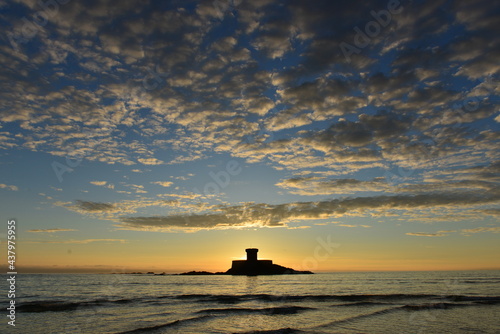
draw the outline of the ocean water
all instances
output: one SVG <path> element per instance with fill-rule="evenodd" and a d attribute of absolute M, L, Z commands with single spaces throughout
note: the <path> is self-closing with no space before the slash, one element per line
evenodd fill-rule
<path fill-rule="evenodd" d="M 30 274 L 18 275 L 16 283 L 16 327 L 9 326 L 5 316 L 0 328 L 0 332 L 39 333 L 422 333 L 500 333 L 500 271 L 464 271 L 460 272 L 401 272 L 337 273 L 306 275 L 260 276 L 255 277 L 237 276 L 200 276 L 108 274 Z M 7 295 L 1 294 L 0 303 L 8 307 Z"/>

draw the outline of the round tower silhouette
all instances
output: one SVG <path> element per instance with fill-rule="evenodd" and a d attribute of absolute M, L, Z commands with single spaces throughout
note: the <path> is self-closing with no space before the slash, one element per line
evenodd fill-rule
<path fill-rule="evenodd" d="M 257 257 L 258 249 L 256 248 L 248 248 L 246 249 L 247 257 L 247 261 L 250 262 L 257 262 Z"/>

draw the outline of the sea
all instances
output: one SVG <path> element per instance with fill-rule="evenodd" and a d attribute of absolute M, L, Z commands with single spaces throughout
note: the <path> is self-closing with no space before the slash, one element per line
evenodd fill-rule
<path fill-rule="evenodd" d="M 311 275 L 249 276 L 228 276 L 222 275 L 202 276 L 132 274 L 19 274 L 16 279 L 16 316 L 15 327 L 8 324 L 9 319 L 5 316 L 0 328 L 0 333 L 188 333 L 426 333 L 500 333 L 500 271 L 381 272 L 322 273 Z M 4 311 L 9 304 L 6 292 L 0 296 Z"/>

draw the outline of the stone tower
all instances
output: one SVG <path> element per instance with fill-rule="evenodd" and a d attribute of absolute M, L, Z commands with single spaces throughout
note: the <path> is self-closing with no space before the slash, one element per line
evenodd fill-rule
<path fill-rule="evenodd" d="M 258 249 L 254 248 L 248 248 L 246 249 L 247 257 L 247 261 L 250 262 L 257 262 L 257 257 Z"/>

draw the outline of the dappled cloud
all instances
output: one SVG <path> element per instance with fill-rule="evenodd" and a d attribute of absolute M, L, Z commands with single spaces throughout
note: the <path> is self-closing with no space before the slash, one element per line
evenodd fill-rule
<path fill-rule="evenodd" d="M 34 20 L 44 1 L 20 0 L 2 3 L 2 36 L 0 40 L 0 151 L 21 150 L 67 163 L 64 172 L 71 172 L 78 163 L 114 168 L 115 177 L 87 174 L 85 196 L 60 199 L 42 197 L 54 205 L 84 215 L 112 221 L 117 229 L 162 231 L 266 227 L 298 228 L 289 224 L 347 216 L 388 215 L 403 211 L 411 221 L 414 210 L 436 210 L 421 217 L 454 219 L 474 212 L 483 217 L 497 217 L 500 185 L 499 82 L 500 28 L 496 1 L 359 1 L 355 3 L 323 0 L 315 1 L 170 1 L 159 5 L 153 1 L 66 1 L 57 5 L 45 24 L 36 24 Z M 264 166 L 282 174 L 272 183 L 279 195 L 273 204 L 228 202 L 223 191 L 216 195 L 197 192 L 181 183 L 188 180 L 202 189 L 205 184 L 186 168 L 184 175 L 175 179 L 158 174 L 148 179 L 135 178 L 163 168 L 208 165 L 218 158 L 241 162 L 245 167 Z M 1 179 L 0 191 L 15 195 L 21 187 Z M 408 232 L 414 236 L 446 236 L 449 232 Z M 377 34 L 366 30 L 369 22 L 379 27 Z M 459 208 L 454 218 L 450 208 Z M 495 232 L 493 226 L 483 232 Z"/>

